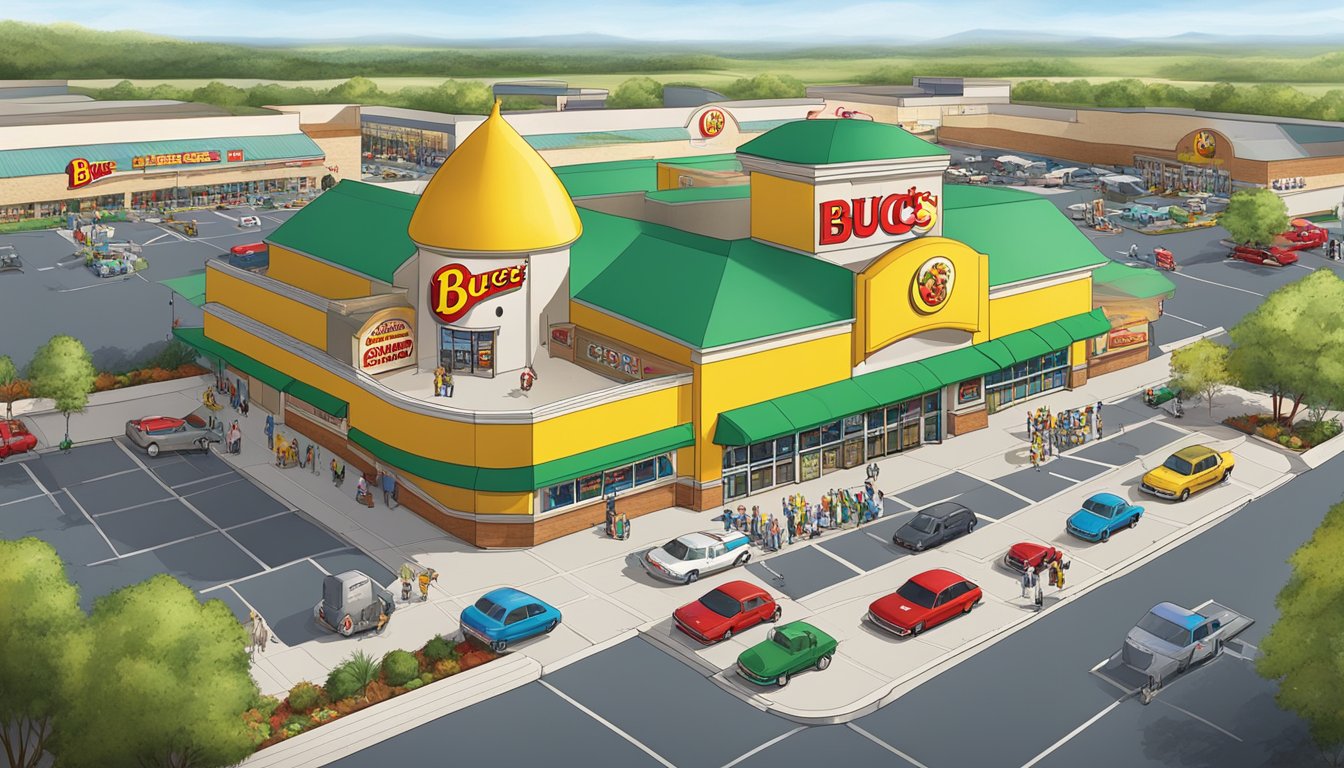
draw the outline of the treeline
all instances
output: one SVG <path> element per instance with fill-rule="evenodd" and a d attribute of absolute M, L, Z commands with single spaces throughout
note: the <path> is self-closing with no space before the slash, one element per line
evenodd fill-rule
<path fill-rule="evenodd" d="M 1146 84 L 1136 79 L 1124 79 L 1098 84 L 1082 80 L 1059 82 L 1032 80 L 1016 83 L 1012 92 L 1013 102 L 1068 106 L 1125 107 L 1173 107 L 1215 112 L 1248 114 L 1336 121 L 1344 119 L 1344 89 L 1333 89 L 1316 98 L 1290 86 L 1264 83 L 1248 87 L 1239 87 L 1226 83 L 1189 88 L 1162 83 Z"/>
<path fill-rule="evenodd" d="M 1076 77 L 1092 74 L 1087 68 L 1069 59 L 1021 59 L 989 60 L 966 58 L 954 60 L 912 63 L 882 67 L 857 77 L 856 82 L 887 85 L 910 85 L 915 76 L 931 76 L 1005 78 L 1038 77 Z"/>
<path fill-rule="evenodd" d="M 1261 82 L 1344 83 L 1344 52 L 1335 52 L 1311 58 L 1298 60 L 1203 57 L 1197 57 L 1166 65 L 1158 69 L 1158 77 L 1175 80 L 1199 80 L 1217 82 Z"/>
<path fill-rule="evenodd" d="M 800 98 L 806 96 L 806 84 L 793 76 L 764 73 L 750 78 L 741 78 L 726 85 L 710 88 L 733 100 L 793 98 Z M 634 77 L 621 82 L 610 94 L 607 103 L 610 108 L 649 108 L 662 106 L 662 90 L 665 85 L 680 85 L 694 87 L 708 87 L 690 83 L 664 83 L 649 77 Z"/>
<path fill-rule="evenodd" d="M 287 86 L 273 83 L 259 84 L 245 89 L 214 81 L 193 90 L 165 84 L 139 88 L 126 79 L 108 89 L 77 89 L 100 100 L 168 99 L 203 103 L 228 108 L 302 104 L 342 103 L 401 107 L 455 114 L 487 114 L 493 102 L 491 87 L 479 82 L 448 80 L 437 86 L 407 86 L 394 91 L 382 91 L 370 78 L 354 77 L 329 89 Z M 534 99 L 506 97 L 506 106 L 519 109 L 540 106 Z"/>
<path fill-rule="evenodd" d="M 348 77 L 357 73 L 368 76 L 416 76 L 495 77 L 710 70 L 725 67 L 725 59 L 707 54 L 589 52 L 577 51 L 480 50 L 378 46 L 330 48 L 257 47 L 222 43 L 192 42 L 141 33 L 96 31 L 70 24 L 41 25 L 0 20 L 0 79 L 103 79 L 112 78 L 159 79 L 242 78 L 305 80 Z"/>

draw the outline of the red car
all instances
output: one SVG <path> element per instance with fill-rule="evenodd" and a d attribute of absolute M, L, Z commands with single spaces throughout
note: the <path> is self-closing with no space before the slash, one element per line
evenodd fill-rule
<path fill-rule="evenodd" d="M 783 612 L 772 596 L 764 590 L 748 582 L 739 580 L 728 582 L 707 593 L 697 601 L 678 608 L 673 615 L 676 626 L 682 631 L 704 645 L 730 639 L 735 632 L 742 631 L 764 621 L 776 622 Z"/>
<path fill-rule="evenodd" d="M 1329 240 L 1329 234 L 1326 230 L 1304 219 L 1295 219 L 1291 222 L 1292 228 L 1279 237 L 1287 242 L 1284 248 L 1292 251 L 1316 248 L 1324 245 Z"/>
<path fill-rule="evenodd" d="M 1029 567 L 1039 572 L 1044 569 L 1052 562 L 1063 560 L 1064 553 L 1055 547 L 1031 542 L 1019 542 L 1011 547 L 1004 557 L 1003 562 L 1006 567 L 1018 572 L 1023 572 Z"/>
<path fill-rule="evenodd" d="M 943 569 L 933 569 L 914 576 L 895 592 L 879 599 L 871 604 L 867 616 L 878 627 L 901 636 L 916 635 L 957 615 L 969 613 L 982 599 L 982 590 L 975 584 L 956 573 Z"/>
<path fill-rule="evenodd" d="M 23 453 L 35 448 L 37 441 L 36 437 L 29 432 L 23 423 L 17 420 L 8 420 L 0 419 L 0 461 L 11 455 Z"/>
<path fill-rule="evenodd" d="M 1298 256 L 1294 251 L 1274 246 L 1262 248 L 1246 245 L 1236 245 L 1227 256 L 1230 258 L 1243 260 L 1254 264 L 1270 266 L 1286 266 L 1298 262 Z"/>

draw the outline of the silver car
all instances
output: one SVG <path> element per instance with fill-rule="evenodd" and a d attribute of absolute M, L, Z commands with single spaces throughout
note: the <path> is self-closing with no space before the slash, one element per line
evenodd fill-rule
<path fill-rule="evenodd" d="M 192 413 L 182 418 L 161 416 L 134 419 L 127 422 L 125 433 L 129 441 L 145 450 L 150 457 L 157 457 L 162 450 L 186 450 L 194 448 L 203 452 L 208 451 L 210 443 L 222 443 L 222 431 L 220 427 L 211 428 L 207 420 L 197 413 Z"/>
<path fill-rule="evenodd" d="M 1211 601 L 1192 611 L 1168 602 L 1160 603 L 1152 608 L 1127 635 L 1121 654 L 1121 660 L 1128 667 L 1146 675 L 1160 685 L 1169 677 L 1184 672 L 1195 664 L 1214 658 L 1222 651 L 1225 643 L 1252 623 L 1251 619 Z"/>

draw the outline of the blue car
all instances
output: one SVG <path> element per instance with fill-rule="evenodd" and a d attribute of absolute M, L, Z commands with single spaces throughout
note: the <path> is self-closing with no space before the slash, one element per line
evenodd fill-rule
<path fill-rule="evenodd" d="M 502 653 L 511 643 L 550 632 L 560 624 L 562 616 L 559 610 L 528 594 L 513 588 L 500 588 L 486 594 L 461 612 L 460 622 L 464 635 L 474 638 L 493 649 L 496 653 Z"/>
<path fill-rule="evenodd" d="M 1094 495 L 1085 501 L 1080 509 L 1069 517 L 1066 525 L 1068 533 L 1083 540 L 1095 542 L 1107 542 L 1114 531 L 1125 527 L 1134 528 L 1138 523 L 1144 511 L 1143 507 L 1132 505 L 1126 500 L 1114 494 L 1102 493 Z"/>

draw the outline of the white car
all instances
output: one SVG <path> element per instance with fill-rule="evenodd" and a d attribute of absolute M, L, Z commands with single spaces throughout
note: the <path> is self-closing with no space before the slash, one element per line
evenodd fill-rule
<path fill-rule="evenodd" d="M 639 560 L 649 574 L 659 579 L 676 583 L 691 584 L 702 575 L 735 566 L 744 565 L 751 559 L 748 549 L 749 539 L 742 531 L 707 531 L 683 535 L 662 546 L 648 550 Z"/>

